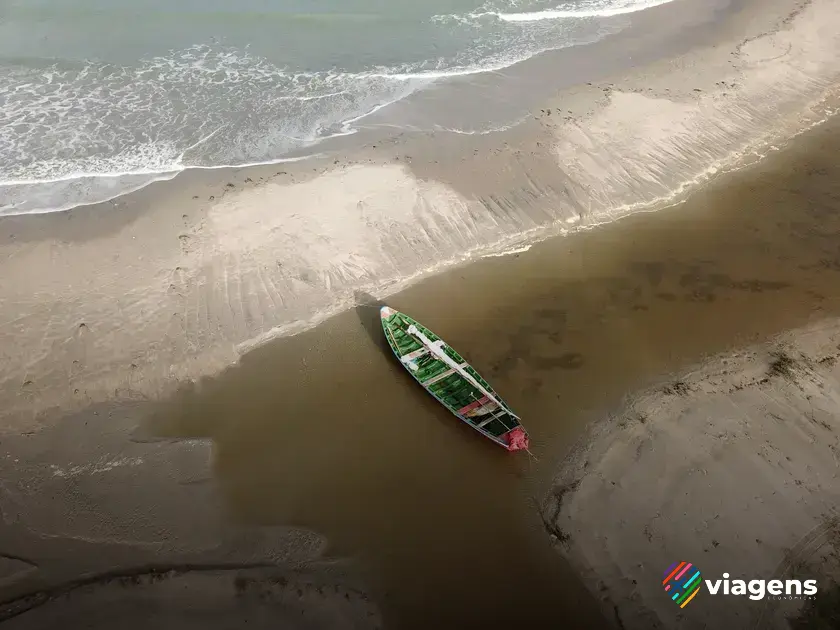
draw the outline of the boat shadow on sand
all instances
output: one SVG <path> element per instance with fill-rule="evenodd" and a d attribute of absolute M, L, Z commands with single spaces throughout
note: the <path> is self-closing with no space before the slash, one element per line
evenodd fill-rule
<path fill-rule="evenodd" d="M 364 291 L 356 291 L 354 294 L 356 305 L 354 309 L 361 323 L 363 328 L 375 346 L 386 356 L 390 359 L 393 359 L 393 352 L 386 339 L 383 331 L 380 313 L 381 307 L 386 306 L 385 302 Z"/>

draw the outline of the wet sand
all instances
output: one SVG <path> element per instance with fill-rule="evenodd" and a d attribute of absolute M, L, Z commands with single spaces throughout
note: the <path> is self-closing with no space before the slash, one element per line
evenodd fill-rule
<path fill-rule="evenodd" d="M 159 576 L 179 593 L 183 578 L 174 568 L 194 567 L 196 589 L 215 593 L 212 606 L 236 619 L 244 604 L 232 595 L 265 563 L 282 568 L 282 576 L 258 576 L 257 584 L 284 584 L 278 595 L 263 588 L 244 606 L 249 611 L 303 609 L 329 627 L 326 602 L 354 600 L 335 614 L 353 627 L 375 627 L 380 610 L 386 627 L 513 625 L 603 627 L 603 611 L 574 569 L 554 553 L 550 532 L 538 509 L 560 462 L 588 424 L 613 409 L 629 391 L 663 380 L 700 360 L 840 313 L 840 252 L 837 248 L 840 123 L 833 119 L 750 169 L 720 177 L 681 205 L 543 243 L 522 254 L 486 260 L 431 278 L 387 300 L 420 319 L 463 352 L 525 419 L 539 463 L 502 452 L 456 421 L 419 389 L 383 349 L 373 296 L 359 295 L 359 307 L 305 333 L 258 348 L 217 378 L 205 379 L 167 403 L 96 407 L 3 442 L 3 599 L 33 591 L 51 593 L 83 574 L 134 575 L 139 567 L 152 567 L 116 597 L 107 578 L 13 619 L 27 627 L 49 627 L 49 621 L 115 602 L 99 619 L 106 624 L 119 617 L 123 601 L 170 601 L 159 607 L 183 627 L 196 621 L 186 613 L 208 605 L 202 594 L 175 607 Z M 323 577 L 317 563 L 331 557 L 348 558 L 359 582 Z M 291 568 L 315 563 L 315 578 L 287 577 Z"/>
<path fill-rule="evenodd" d="M 388 300 L 388 304 L 412 314 L 466 354 L 526 421 L 539 463 L 504 453 L 452 419 L 409 379 L 383 348 L 373 296 L 359 296 L 363 304 L 312 331 L 257 349 L 217 379 L 207 379 L 162 410 L 147 428 L 158 434 L 212 438 L 215 448 L 214 472 L 231 512 L 244 523 L 300 525 L 325 535 L 330 553 L 356 557 L 366 569 L 376 599 L 393 627 L 476 627 L 522 623 L 545 628 L 576 615 L 580 624 L 599 624 L 592 597 L 583 596 L 578 579 L 553 555 L 536 506 L 550 485 L 556 467 L 587 422 L 618 403 L 625 393 L 706 357 L 840 312 L 840 260 L 835 239 L 840 230 L 838 170 L 833 156 L 840 142 L 840 127 L 834 122 L 803 137 L 764 163 L 725 177 L 668 211 L 634 217 L 564 239 L 551 240 L 517 256 L 487 260 L 429 280 Z"/>
<path fill-rule="evenodd" d="M 362 305 L 308 332 L 263 346 L 217 378 L 205 379 L 164 405 L 95 408 L 43 430 L 3 442 L 4 537 L 9 574 L 2 586 L 7 597 L 67 579 L 90 565 L 135 567 L 155 560 L 164 568 L 187 555 L 190 563 L 273 561 L 292 566 L 327 555 L 350 558 L 366 585 L 360 592 L 380 606 L 386 627 L 513 625 L 552 627 L 558 623 L 601 626 L 599 606 L 572 570 L 555 554 L 537 509 L 558 465 L 587 423 L 615 405 L 628 392 L 701 359 L 840 312 L 840 273 L 837 148 L 840 144 L 838 121 L 831 121 L 750 169 L 722 177 L 678 206 L 543 243 L 522 254 L 482 261 L 427 280 L 389 299 L 389 304 L 413 314 L 462 351 L 492 382 L 527 422 L 539 462 L 506 454 L 445 414 L 383 351 L 373 296 L 359 296 Z M 89 605 L 74 595 L 60 601 L 66 615 Z M 235 542 L 248 531 L 259 531 L 261 544 Z M 202 454 L 191 463 L 177 450 L 189 447 Z M 315 541 L 303 545 L 299 527 L 314 531 Z M 36 542 L 46 534 L 54 547 L 46 552 Z M 227 576 L 225 593 L 234 592 L 235 578 Z M 107 441 L 101 436 L 105 423 L 115 431 Z M 156 460 L 142 449 L 163 448 Z M 96 585 L 83 592 L 98 602 Z M 47 510 L 44 489 L 55 499 Z M 145 533 L 137 515 L 147 513 Z"/>

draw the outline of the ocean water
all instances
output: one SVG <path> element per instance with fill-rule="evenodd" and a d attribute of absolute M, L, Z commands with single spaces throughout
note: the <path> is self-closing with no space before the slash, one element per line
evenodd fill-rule
<path fill-rule="evenodd" d="M 660 0 L 365 0 L 150 0 L 143 3 L 109 0 L 6 0 L 0 12 L 0 214 L 42 212 L 105 200 L 189 168 L 208 168 L 274 162 L 316 151 L 323 139 L 354 133 L 368 115 L 448 77 L 498 70 L 548 50 L 594 42 L 626 25 L 625 15 L 670 1 Z"/>

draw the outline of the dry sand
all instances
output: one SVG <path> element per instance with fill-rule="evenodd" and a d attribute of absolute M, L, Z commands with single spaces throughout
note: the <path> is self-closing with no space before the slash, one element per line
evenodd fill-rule
<path fill-rule="evenodd" d="M 769 343 L 717 357 L 692 371 L 674 376 L 654 388 L 632 396 L 624 406 L 594 426 L 574 455 L 564 463 L 553 493 L 542 509 L 557 546 L 600 596 L 604 608 L 622 628 L 789 628 L 789 620 L 814 607 L 823 613 L 822 625 L 812 618 L 806 627 L 836 627 L 840 610 L 828 606 L 840 579 L 840 380 L 840 321 L 835 319 L 784 334 Z M 676 560 L 691 561 L 706 579 L 717 580 L 727 571 L 732 579 L 816 579 L 820 591 L 812 598 L 769 597 L 756 601 L 743 597 L 711 595 L 704 588 L 687 608 L 681 610 L 662 591 L 663 572 Z"/>

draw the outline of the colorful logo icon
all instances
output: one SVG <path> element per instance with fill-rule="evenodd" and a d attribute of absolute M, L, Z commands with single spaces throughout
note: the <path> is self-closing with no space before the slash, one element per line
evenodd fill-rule
<path fill-rule="evenodd" d="M 696 595 L 702 586 L 701 572 L 689 562 L 675 562 L 664 572 L 663 586 L 666 593 L 678 604 L 680 608 L 684 608 Z"/>

